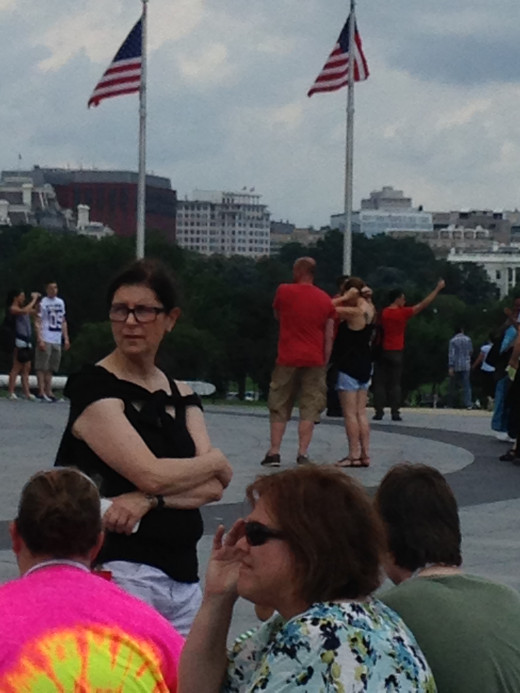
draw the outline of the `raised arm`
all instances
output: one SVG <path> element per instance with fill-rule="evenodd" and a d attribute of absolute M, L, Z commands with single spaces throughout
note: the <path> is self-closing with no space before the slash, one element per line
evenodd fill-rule
<path fill-rule="evenodd" d="M 212 552 L 206 573 L 204 594 L 202 604 L 191 628 L 182 653 L 179 668 L 179 680 L 178 693 L 218 693 L 221 689 L 227 666 L 227 658 L 226 643 L 234 605 L 237 598 L 236 587 L 242 552 L 236 543 L 243 534 L 244 521 L 239 519 L 233 526 L 229 533 L 224 536 L 224 527 L 220 526 L 215 534 Z"/>
<path fill-rule="evenodd" d="M 31 292 L 31 299 L 27 305 L 23 307 L 20 307 L 14 303 L 10 306 L 9 310 L 12 315 L 16 316 L 30 314 L 34 313 L 35 306 L 41 295 L 37 292 Z"/>
<path fill-rule="evenodd" d="M 412 307 L 414 316 L 420 312 L 430 305 L 434 301 L 438 294 L 445 286 L 445 281 L 442 279 L 440 279 L 437 284 L 434 290 L 429 294 L 420 302 Z"/>

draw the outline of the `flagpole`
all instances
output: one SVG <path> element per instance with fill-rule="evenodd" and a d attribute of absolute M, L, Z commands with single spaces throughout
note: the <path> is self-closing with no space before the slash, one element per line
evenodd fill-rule
<path fill-rule="evenodd" d="M 352 270 L 352 209 L 353 187 L 353 137 L 354 115 L 354 72 L 356 47 L 355 40 L 355 0 L 350 0 L 349 29 L 349 45 L 348 78 L 346 117 L 346 145 L 345 168 L 344 213 L 345 223 L 343 245 L 343 274 L 350 275 Z"/>
<path fill-rule="evenodd" d="M 147 65 L 146 61 L 147 53 L 147 6 L 148 0 L 142 0 L 142 35 L 141 80 L 139 94 L 139 138 L 137 204 L 136 256 L 138 260 L 145 257 L 145 215 L 146 171 L 146 80 L 147 73 L 146 69 Z"/>

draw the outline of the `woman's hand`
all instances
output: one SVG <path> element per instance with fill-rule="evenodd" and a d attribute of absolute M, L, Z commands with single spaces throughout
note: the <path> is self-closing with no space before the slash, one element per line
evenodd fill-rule
<path fill-rule="evenodd" d="M 219 526 L 214 536 L 211 556 L 207 567 L 205 579 L 205 596 L 224 596 L 237 597 L 237 583 L 240 566 L 244 551 L 237 546 L 239 539 L 244 536 L 244 527 L 245 523 L 243 519 L 238 519 L 226 535 L 224 525 Z"/>
<path fill-rule="evenodd" d="M 233 474 L 232 468 L 228 460 L 221 450 L 212 447 L 210 451 L 200 456 L 202 458 L 206 461 L 209 461 L 213 466 L 215 476 L 225 489 L 229 484 Z"/>
<path fill-rule="evenodd" d="M 138 491 L 124 494 L 111 498 L 112 503 L 103 516 L 103 524 L 105 529 L 109 531 L 130 535 L 136 524 L 151 508 L 150 502 L 144 494 Z"/>

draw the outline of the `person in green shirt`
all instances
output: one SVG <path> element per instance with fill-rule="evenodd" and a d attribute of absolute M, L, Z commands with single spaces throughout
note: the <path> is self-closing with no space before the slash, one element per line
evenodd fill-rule
<path fill-rule="evenodd" d="M 520 689 L 520 595 L 510 587 L 462 572 L 461 535 L 457 504 L 449 485 L 439 471 L 425 465 L 398 464 L 385 475 L 376 493 L 375 504 L 386 528 L 388 549 L 384 564 L 386 572 L 396 586 L 377 596 L 399 614 L 414 634 L 433 672 L 439 693 L 518 693 Z"/>

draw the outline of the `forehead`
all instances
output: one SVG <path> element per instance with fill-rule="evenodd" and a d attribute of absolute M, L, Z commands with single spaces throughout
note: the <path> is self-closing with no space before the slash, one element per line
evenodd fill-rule
<path fill-rule="evenodd" d="M 119 287 L 114 294 L 112 301 L 114 303 L 124 303 L 128 302 L 150 304 L 157 303 L 158 301 L 156 294 L 150 287 L 143 285 L 124 285 Z"/>
<path fill-rule="evenodd" d="M 272 525 L 276 525 L 276 521 L 274 516 L 271 510 L 263 498 L 259 497 L 256 501 L 248 516 L 247 520 L 252 520 L 260 522 L 264 524 Z"/>

